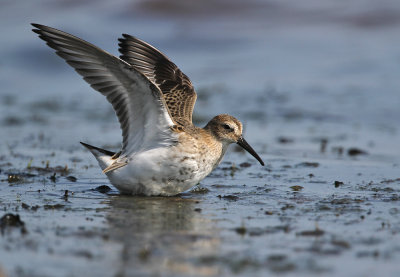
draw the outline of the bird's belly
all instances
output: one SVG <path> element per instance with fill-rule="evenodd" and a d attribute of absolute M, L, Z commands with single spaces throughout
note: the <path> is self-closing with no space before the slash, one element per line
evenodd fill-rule
<path fill-rule="evenodd" d="M 159 148 L 134 155 L 126 166 L 120 168 L 110 172 L 107 175 L 113 185 L 123 193 L 131 194 L 154 195 L 172 196 L 185 191 L 197 184 L 203 179 L 212 171 L 212 167 L 202 163 L 200 159 L 194 154 L 183 153 L 172 148 Z"/>

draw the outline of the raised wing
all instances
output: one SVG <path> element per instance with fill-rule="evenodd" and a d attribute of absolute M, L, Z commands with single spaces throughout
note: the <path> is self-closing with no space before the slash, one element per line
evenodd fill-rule
<path fill-rule="evenodd" d="M 190 80 L 181 70 L 162 53 L 152 46 L 141 40 L 127 34 L 123 34 L 123 38 L 119 38 L 120 53 L 123 54 L 119 57 L 130 64 L 145 75 L 154 83 L 158 85 L 163 94 L 171 114 L 175 121 L 180 124 L 183 120 L 192 124 L 192 116 L 193 110 L 197 96 Z"/>
<path fill-rule="evenodd" d="M 37 24 L 32 24 L 36 29 L 32 30 L 52 48 L 70 65 L 96 90 L 103 94 L 112 105 L 118 117 L 122 131 L 123 140 L 122 153 L 119 159 L 120 164 L 128 154 L 160 146 L 171 145 L 175 140 L 171 128 L 174 124 L 167 107 L 161 91 L 141 73 L 128 63 L 79 38 L 53 28 Z"/>

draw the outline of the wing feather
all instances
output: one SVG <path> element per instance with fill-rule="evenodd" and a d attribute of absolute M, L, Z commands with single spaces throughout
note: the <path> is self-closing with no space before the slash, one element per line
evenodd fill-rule
<path fill-rule="evenodd" d="M 123 54 L 119 57 L 140 71 L 160 88 L 164 96 L 170 112 L 174 120 L 179 123 L 183 121 L 192 124 L 192 115 L 197 95 L 190 80 L 177 66 L 158 50 L 152 46 L 141 40 L 129 35 L 123 34 L 123 38 L 119 38 L 120 53 Z"/>
<path fill-rule="evenodd" d="M 53 28 L 37 24 L 31 24 L 36 28 L 32 30 L 38 34 L 40 38 L 47 42 L 47 45 L 56 50 L 57 54 L 76 70 L 93 88 L 103 94 L 112 105 L 120 122 L 123 138 L 122 153 L 119 159 L 119 163 L 123 163 L 122 159 L 131 153 L 138 152 L 163 145 L 170 145 L 174 143 L 175 139 L 170 127 L 174 124 L 161 91 L 142 73 L 126 62 L 77 37 Z"/>

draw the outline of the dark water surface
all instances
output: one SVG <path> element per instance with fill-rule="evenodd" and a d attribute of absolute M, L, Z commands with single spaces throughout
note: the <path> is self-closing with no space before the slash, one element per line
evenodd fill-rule
<path fill-rule="evenodd" d="M 200 1 L 42 1 L 2 1 L 0 11 L 2 40 L 0 44 L 0 229 L 0 267 L 5 276 L 310 276 L 400 276 L 400 270 L 400 122 L 400 5 L 395 0 L 342 2 L 334 1 Z M 29 30 L 31 21 L 52 26 L 82 37 L 117 56 L 117 37 L 127 32 L 151 43 L 167 54 L 192 80 L 199 94 L 194 114 L 197 124 L 204 125 L 213 115 L 229 112 L 244 122 L 246 139 L 267 163 L 263 168 L 251 156 L 232 147 L 221 165 L 195 189 L 179 197 L 159 198 L 128 197 L 119 195 L 101 172 L 94 158 L 77 142 L 82 141 L 117 151 L 121 140 L 121 133 L 111 106 Z"/>

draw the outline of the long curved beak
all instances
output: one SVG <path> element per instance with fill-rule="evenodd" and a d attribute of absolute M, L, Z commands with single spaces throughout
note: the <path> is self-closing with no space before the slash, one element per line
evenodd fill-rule
<path fill-rule="evenodd" d="M 238 139 L 237 144 L 239 145 L 247 151 L 260 162 L 261 165 L 264 166 L 264 162 L 263 161 L 258 155 L 253 148 L 249 145 L 245 139 L 242 136 Z"/>

